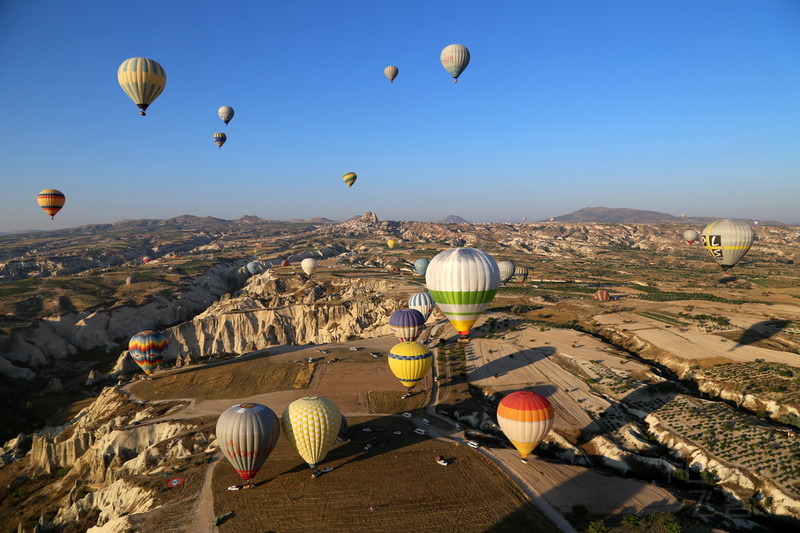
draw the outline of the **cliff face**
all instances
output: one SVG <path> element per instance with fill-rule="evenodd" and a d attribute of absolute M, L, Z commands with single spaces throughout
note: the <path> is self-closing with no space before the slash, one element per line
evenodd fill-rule
<path fill-rule="evenodd" d="M 397 284 L 386 280 L 336 278 L 324 284 L 298 275 L 277 277 L 268 271 L 251 278 L 239 295 L 234 297 L 224 297 L 192 320 L 169 329 L 164 333 L 171 339 L 166 359 L 174 359 L 180 354 L 209 355 L 219 353 L 244 353 L 276 345 L 341 342 L 354 337 L 373 337 L 389 334 L 388 319 L 392 312 L 402 306 L 399 299 L 380 296 Z"/>
<path fill-rule="evenodd" d="M 29 472 L 35 476 L 67 471 L 65 475 L 44 489 L 52 499 L 59 502 L 59 510 L 50 525 L 64 525 L 75 522 L 93 510 L 99 511 L 97 525 L 109 524 L 110 530 L 126 523 L 125 516 L 148 511 L 155 505 L 157 494 L 146 483 L 142 485 L 137 480 L 186 465 L 217 450 L 212 421 L 202 419 L 149 421 L 166 416 L 183 404 L 141 404 L 130 400 L 115 387 L 105 389 L 90 407 L 81 412 L 72 423 L 60 428 L 49 428 L 34 436 L 32 449 L 25 459 Z"/>
<path fill-rule="evenodd" d="M 247 261 L 241 260 L 213 266 L 201 275 L 187 281 L 180 296 L 175 300 L 157 297 L 151 302 L 138 307 L 119 305 L 106 309 L 76 313 L 70 313 L 42 320 L 32 327 L 14 331 L 5 335 L 0 335 L 0 372 L 7 376 L 31 379 L 35 375 L 31 369 L 65 358 L 80 351 L 98 348 L 111 349 L 122 339 L 128 338 L 140 331 L 148 329 L 157 329 L 160 325 L 180 322 L 205 309 L 229 290 L 228 277 L 236 274 Z"/>

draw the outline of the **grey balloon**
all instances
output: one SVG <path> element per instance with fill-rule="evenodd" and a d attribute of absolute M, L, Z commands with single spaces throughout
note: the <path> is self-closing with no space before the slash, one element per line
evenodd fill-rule
<path fill-rule="evenodd" d="M 505 283 L 509 281 L 514 274 L 515 266 L 513 262 L 508 260 L 497 262 L 500 273 L 500 282 Z"/>
<path fill-rule="evenodd" d="M 269 408 L 263 405 L 255 403 L 242 403 L 233 406 L 222 413 L 217 421 L 216 434 L 218 444 L 222 452 L 228 459 L 235 469 L 244 480 L 250 480 L 256 475 L 274 448 L 280 434 L 280 423 L 275 413 Z"/>

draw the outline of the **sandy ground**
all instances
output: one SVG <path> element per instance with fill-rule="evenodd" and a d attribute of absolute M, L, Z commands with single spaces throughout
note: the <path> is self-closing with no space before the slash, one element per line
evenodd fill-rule
<path fill-rule="evenodd" d="M 758 358 L 766 361 L 797 365 L 799 360 L 796 354 L 788 353 L 750 345 L 744 345 L 701 330 L 698 326 L 666 328 L 663 322 L 630 312 L 623 312 L 607 315 L 599 315 L 594 319 L 601 324 L 613 326 L 633 332 L 641 339 L 685 359 L 701 359 L 715 357 L 724 357 L 735 362 L 751 362 Z M 738 312 L 733 309 L 720 312 L 720 307 L 702 306 L 695 306 L 693 314 L 717 312 L 729 319 L 731 323 L 739 327 L 748 328 L 757 323 L 765 321 L 766 317 L 743 312 Z M 676 312 L 684 308 L 665 306 L 660 309 L 669 312 Z"/>

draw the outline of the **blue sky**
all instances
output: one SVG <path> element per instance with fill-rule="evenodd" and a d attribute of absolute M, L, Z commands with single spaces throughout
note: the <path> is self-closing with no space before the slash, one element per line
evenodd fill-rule
<path fill-rule="evenodd" d="M 3 0 L 0 4 L 0 90 L 5 135 L 0 154 L 0 231 L 59 228 L 137 218 L 167 218 L 185 213 L 231 219 L 250 214 L 271 220 L 323 216 L 339 221 L 370 210 L 385 219 L 426 221 L 456 214 L 474 222 L 539 220 L 590 206 L 624 207 L 695 216 L 737 217 L 800 222 L 800 3 L 792 0 L 708 0 L 472 2 L 468 1 L 140 2 Z M 167 87 L 143 117 L 117 84 L 116 71 L 121 61 L 137 55 L 156 59 L 167 71 Z M 441 49 L 455 42 L 469 47 L 472 60 L 456 85 L 438 61 Z M 63 190 L 68 202 L 53 222 L 35 205 L 36 192 L 47 187 Z M 222 104 L 234 107 L 236 114 L 227 129 L 215 113 Z M 229 140 L 220 151 L 212 142 L 215 131 L 225 131 Z M 392 85 L 382 74 L 388 64 L 401 71 Z M 359 179 L 349 190 L 340 177 L 351 170 Z"/>

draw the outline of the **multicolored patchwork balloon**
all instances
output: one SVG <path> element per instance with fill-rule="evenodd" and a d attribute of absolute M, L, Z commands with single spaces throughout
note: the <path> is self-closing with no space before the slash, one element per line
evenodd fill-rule
<path fill-rule="evenodd" d="M 151 375 L 158 364 L 162 362 L 168 346 L 168 339 L 158 331 L 148 330 L 136 334 L 129 340 L 129 353 L 132 358 L 143 370 L 147 375 Z"/>

